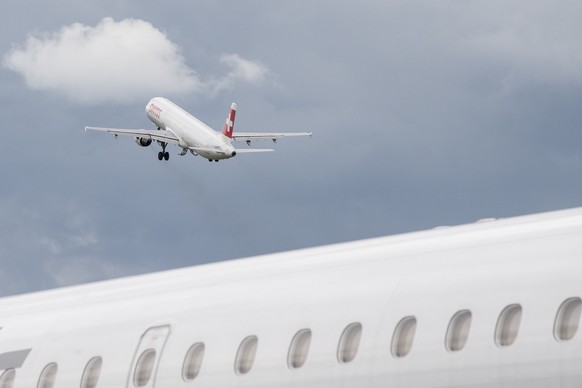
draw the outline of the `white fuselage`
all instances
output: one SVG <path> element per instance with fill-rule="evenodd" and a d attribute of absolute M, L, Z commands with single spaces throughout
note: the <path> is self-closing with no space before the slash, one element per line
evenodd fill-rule
<path fill-rule="evenodd" d="M 208 159 L 227 159 L 235 156 L 235 148 L 230 144 L 230 140 L 219 132 L 214 130 L 172 102 L 162 97 L 157 97 L 150 100 L 146 106 L 145 110 L 148 118 L 160 129 L 169 131 L 181 140 L 179 146 L 184 149 L 197 148 L 196 153 Z"/>
<path fill-rule="evenodd" d="M 86 362 L 97 356 L 103 358 L 97 388 L 276 387 L 326 388 L 337 387 L 399 388 L 460 387 L 580 387 L 582 379 L 582 333 L 578 333 L 579 311 L 570 312 L 570 330 L 576 334 L 570 339 L 557 338 L 556 329 L 563 320 L 557 312 L 562 303 L 582 297 L 582 209 L 572 210 L 427 231 L 251 258 L 0 299 L 0 368 L 16 368 L 15 387 L 36 387 L 43 367 L 55 362 L 58 366 L 54 388 L 79 388 Z M 462 349 L 454 351 L 446 347 L 452 317 L 459 311 L 469 311 L 472 317 Z M 504 334 L 515 341 L 505 346 L 496 342 L 500 314 L 508 306 L 520 306 L 521 320 Z M 289 362 L 292 338 L 304 329 L 311 331 L 310 345 L 298 355 L 305 363 L 295 369 Z M 204 355 L 198 359 L 199 370 L 191 382 L 183 372 L 184 360 L 192 345 L 203 343 Z M 235 362 L 243 339 L 255 338 L 256 354 Z M 150 375 L 136 372 L 139 357 L 155 349 Z M 402 332 L 395 329 L 406 317 L 415 319 L 415 329 L 399 347 Z M 345 328 L 359 325 L 360 333 L 345 341 L 339 341 Z M 179 124 L 170 114 L 160 124 Z"/>

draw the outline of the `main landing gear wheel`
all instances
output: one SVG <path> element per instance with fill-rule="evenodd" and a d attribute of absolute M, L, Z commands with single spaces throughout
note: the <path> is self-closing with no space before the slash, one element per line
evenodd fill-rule
<path fill-rule="evenodd" d="M 158 153 L 158 160 L 163 160 L 168 161 L 169 159 L 169 152 L 166 152 L 166 147 L 167 143 L 161 143 L 162 149 L 162 151 Z"/>
<path fill-rule="evenodd" d="M 163 160 L 168 161 L 169 159 L 169 152 L 159 152 L 158 155 L 158 160 Z"/>

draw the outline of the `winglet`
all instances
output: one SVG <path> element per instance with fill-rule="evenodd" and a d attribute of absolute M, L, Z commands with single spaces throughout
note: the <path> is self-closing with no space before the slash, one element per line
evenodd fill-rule
<path fill-rule="evenodd" d="M 231 107 L 224 126 L 222 130 L 222 134 L 228 138 L 232 138 L 233 131 L 236 112 L 237 107 L 235 103 L 232 103 Z"/>

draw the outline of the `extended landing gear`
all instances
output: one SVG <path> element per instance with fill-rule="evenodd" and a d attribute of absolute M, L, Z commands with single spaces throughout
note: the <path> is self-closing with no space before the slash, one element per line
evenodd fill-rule
<path fill-rule="evenodd" d="M 167 143 L 163 143 L 159 144 L 162 146 L 162 151 L 158 153 L 158 160 L 163 160 L 168 161 L 169 159 L 169 152 L 166 152 L 166 149 Z"/>
<path fill-rule="evenodd" d="M 209 162 L 212 162 L 213 160 L 214 159 L 208 159 Z M 215 159 L 214 161 L 217 162 L 220 160 Z"/>

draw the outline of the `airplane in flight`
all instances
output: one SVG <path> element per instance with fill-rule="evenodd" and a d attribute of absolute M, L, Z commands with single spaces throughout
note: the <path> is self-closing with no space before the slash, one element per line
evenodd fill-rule
<path fill-rule="evenodd" d="M 257 140 L 270 140 L 274 142 L 281 138 L 303 136 L 311 136 L 312 132 L 274 133 L 234 133 L 234 123 L 236 112 L 236 103 L 232 104 L 225 123 L 221 132 L 217 132 L 195 117 L 166 98 L 156 97 L 148 102 L 145 109 L 148 119 L 156 125 L 158 130 L 105 128 L 85 126 L 85 130 L 101 131 L 123 136 L 134 137 L 136 143 L 142 147 L 149 147 L 154 140 L 163 148 L 158 154 L 158 160 L 169 160 L 169 154 L 166 150 L 167 144 L 177 144 L 182 150 L 179 155 L 183 156 L 190 152 L 195 156 L 199 155 L 211 161 L 217 161 L 231 158 L 240 153 L 270 152 L 274 149 L 235 148 L 230 142 L 235 141 L 244 141 L 250 146 L 251 142 Z"/>
<path fill-rule="evenodd" d="M 0 298 L 0 388 L 186 388 L 190 387 L 321 388 L 344 387 L 390 388 L 495 387 L 503 388 L 576 387 L 582 386 L 582 334 L 579 329 L 582 301 L 582 208 L 477 223 L 248 258 L 21 295 Z"/>

